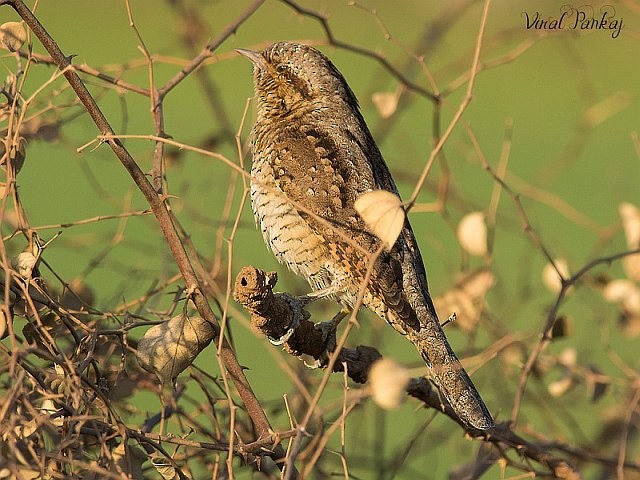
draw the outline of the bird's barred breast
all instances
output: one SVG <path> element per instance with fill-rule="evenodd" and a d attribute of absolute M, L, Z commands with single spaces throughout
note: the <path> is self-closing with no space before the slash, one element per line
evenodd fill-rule
<path fill-rule="evenodd" d="M 322 260 L 328 258 L 325 246 L 322 239 L 314 232 L 302 218 L 290 200 L 277 188 L 270 165 L 266 162 L 254 162 L 252 170 L 251 193 L 252 209 L 254 213 L 255 220 L 261 231 L 266 244 L 270 247 L 279 262 L 285 265 L 293 272 L 304 277 L 308 278 L 314 289 L 327 288 L 331 281 L 323 274 L 327 267 Z"/>

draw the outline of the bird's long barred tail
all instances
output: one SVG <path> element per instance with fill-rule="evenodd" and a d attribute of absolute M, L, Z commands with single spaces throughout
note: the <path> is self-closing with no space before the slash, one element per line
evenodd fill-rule
<path fill-rule="evenodd" d="M 491 429 L 495 425 L 492 417 L 467 373 L 454 353 L 443 334 L 436 342 L 440 345 L 434 345 L 433 339 L 420 338 L 416 345 L 435 382 L 458 417 L 466 424 L 481 430 Z"/>

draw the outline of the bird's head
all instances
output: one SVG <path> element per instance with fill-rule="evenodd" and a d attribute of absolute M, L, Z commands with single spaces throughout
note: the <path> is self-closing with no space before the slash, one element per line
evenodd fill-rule
<path fill-rule="evenodd" d="M 254 66 L 254 79 L 255 89 L 260 103 L 259 108 L 262 114 L 273 116 L 287 116 L 298 111 L 317 108 L 325 108 L 331 104 L 347 102 L 352 107 L 357 108 L 357 100 L 342 75 L 327 57 L 314 48 L 301 44 L 285 42 L 278 42 L 260 52 L 240 49 L 236 51 L 251 60 Z"/>

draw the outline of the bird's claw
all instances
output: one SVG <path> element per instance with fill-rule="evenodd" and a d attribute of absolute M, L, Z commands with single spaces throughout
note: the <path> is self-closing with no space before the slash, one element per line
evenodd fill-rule
<path fill-rule="evenodd" d="M 280 295 L 290 306 L 293 313 L 291 322 L 286 332 L 280 338 L 267 337 L 270 343 L 277 346 L 281 345 L 289 340 L 297 328 L 299 327 L 301 320 L 307 318 L 309 314 L 304 310 L 304 306 L 309 302 L 305 302 L 304 297 L 295 297 L 284 293 L 280 293 L 276 295 Z"/>
<path fill-rule="evenodd" d="M 305 365 L 310 368 L 316 368 L 328 365 L 330 354 L 335 351 L 337 344 L 337 328 L 340 322 L 351 312 L 346 307 L 339 312 L 329 321 L 319 323 L 314 326 L 315 329 L 321 332 L 323 344 L 326 346 L 320 358 L 316 359 L 314 363 L 310 365 L 305 362 Z"/>

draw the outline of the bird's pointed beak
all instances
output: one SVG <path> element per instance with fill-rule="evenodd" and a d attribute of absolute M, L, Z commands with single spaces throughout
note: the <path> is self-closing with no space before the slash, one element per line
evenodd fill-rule
<path fill-rule="evenodd" d="M 267 62 L 260 52 L 258 52 L 246 49 L 240 49 L 240 48 L 235 51 L 247 58 L 257 67 L 262 70 L 266 69 Z"/>

